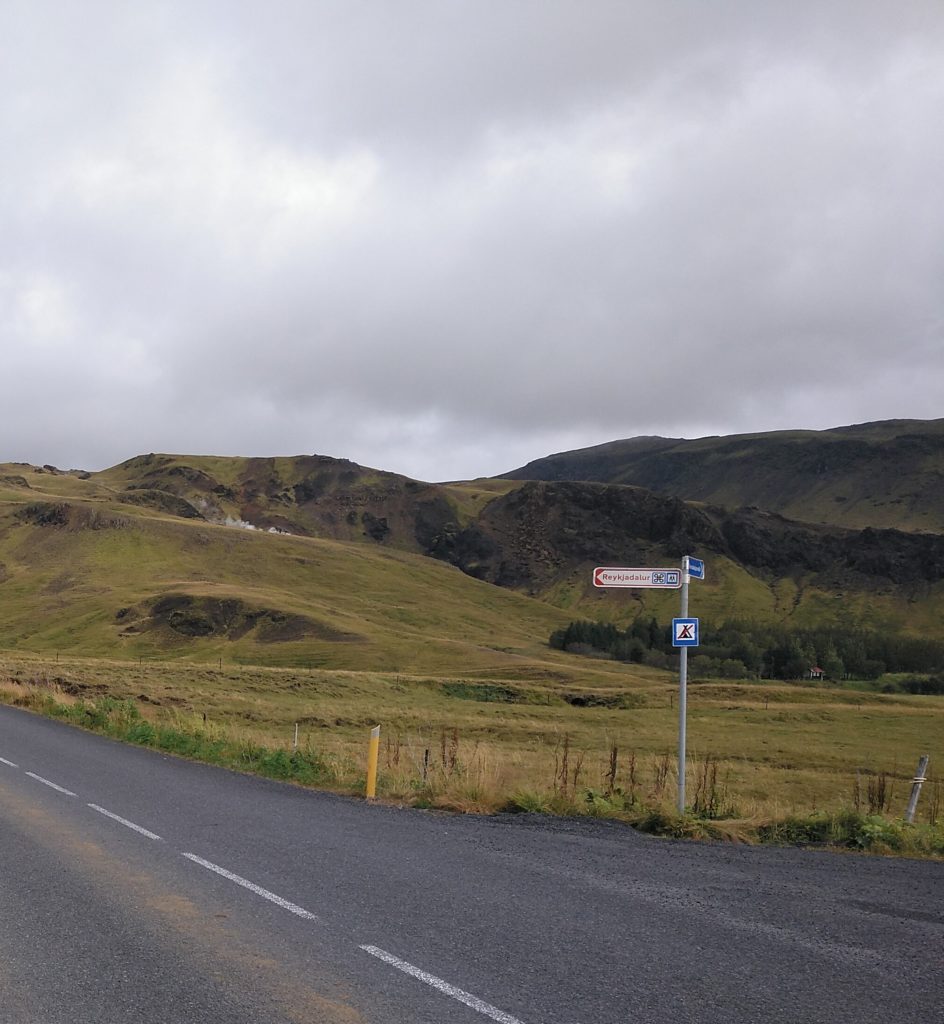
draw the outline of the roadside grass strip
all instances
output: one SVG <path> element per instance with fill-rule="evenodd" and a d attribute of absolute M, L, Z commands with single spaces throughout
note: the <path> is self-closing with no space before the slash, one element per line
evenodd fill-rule
<path fill-rule="evenodd" d="M 523 1024 L 520 1020 L 471 994 L 375 946 L 361 944 L 360 949 L 401 971 L 419 980 L 446 995 L 501 1024 Z"/>
<path fill-rule="evenodd" d="M 75 793 L 55 783 L 32 772 L 26 771 L 26 775 L 63 794 L 68 796 L 75 797 Z"/>
<path fill-rule="evenodd" d="M 139 825 L 124 818 L 98 805 L 88 802 L 87 806 L 101 814 L 152 840 L 161 840 L 160 836 Z"/>
<path fill-rule="evenodd" d="M 185 852 L 182 856 L 227 879 L 304 919 L 315 921 L 320 920 L 316 915 L 258 885 L 194 854 Z"/>

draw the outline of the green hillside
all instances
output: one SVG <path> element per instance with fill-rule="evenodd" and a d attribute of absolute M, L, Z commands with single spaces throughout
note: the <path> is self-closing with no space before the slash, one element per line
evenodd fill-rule
<path fill-rule="evenodd" d="M 441 562 L 381 545 L 282 535 L 213 524 L 127 503 L 103 485 L 108 476 L 87 478 L 3 469 L 7 481 L 0 485 L 0 648 L 128 658 L 161 656 L 267 664 L 428 671 L 461 664 L 471 672 L 493 670 L 556 661 L 544 644 L 549 630 L 564 621 L 564 615 L 550 606 L 476 580 Z"/>
<path fill-rule="evenodd" d="M 675 612 L 676 593 L 597 591 L 590 582 L 596 564 L 671 565 L 694 552 L 709 560 L 708 581 L 697 589 L 697 613 L 713 622 L 734 617 L 801 628 L 848 623 L 919 634 L 935 628 L 944 606 L 944 538 L 930 534 L 844 529 L 799 523 L 755 509 L 727 510 L 626 486 L 482 480 L 448 485 L 430 484 L 320 456 L 264 459 L 146 455 L 100 473 L 64 473 L 48 467 L 0 465 L 0 647 L 111 657 L 170 657 L 348 669 L 530 673 L 534 665 L 574 664 L 546 648 L 548 634 L 573 617 L 601 618 L 625 624 L 642 614 L 666 620 Z"/>
<path fill-rule="evenodd" d="M 800 520 L 857 528 L 885 527 L 903 530 L 944 532 L 944 421 L 895 420 L 819 431 L 787 431 L 685 440 L 644 436 L 550 456 L 503 475 L 510 480 L 589 481 L 635 485 L 688 500 L 703 501 L 730 507 L 753 506 Z"/>

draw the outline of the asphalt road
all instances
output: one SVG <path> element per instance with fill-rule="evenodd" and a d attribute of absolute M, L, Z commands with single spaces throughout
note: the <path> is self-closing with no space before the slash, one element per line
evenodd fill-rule
<path fill-rule="evenodd" d="M 536 816 L 462 817 L 376 806 L 227 772 L 128 746 L 0 706 L 0 1023 L 81 1024 L 88 1022 L 373 1022 L 387 1024 L 668 1024 L 944 1022 L 944 864 L 895 859 L 664 841 L 607 823 L 559 821 Z"/>

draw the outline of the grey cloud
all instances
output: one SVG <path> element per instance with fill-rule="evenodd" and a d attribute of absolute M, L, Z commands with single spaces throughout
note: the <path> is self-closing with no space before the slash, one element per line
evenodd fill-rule
<path fill-rule="evenodd" d="M 15 390 L 5 407 L 1 457 L 98 466 L 150 449 L 264 454 L 318 450 L 426 477 L 451 478 L 501 471 L 550 451 L 640 433 L 697 434 L 939 414 L 944 364 L 944 146 L 938 124 L 944 85 L 944 11 L 937 2 L 767 5 L 748 3 L 344 3 L 283 3 L 264 15 L 256 4 L 189 4 L 139 12 L 119 4 L 11 6 L 5 15 L 14 58 L 0 78 L 0 126 L 13 139 L 0 194 L 0 341 Z"/>

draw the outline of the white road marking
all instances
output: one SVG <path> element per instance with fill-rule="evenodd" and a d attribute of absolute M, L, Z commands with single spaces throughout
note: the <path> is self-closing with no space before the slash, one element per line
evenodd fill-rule
<path fill-rule="evenodd" d="M 377 947 L 363 944 L 360 949 L 405 973 L 412 976 L 443 993 L 501 1024 L 523 1024 L 517 1018 L 454 986 Z"/>
<path fill-rule="evenodd" d="M 70 796 L 76 796 L 75 793 L 32 772 L 27 771 L 25 774 L 57 791 Z"/>
<path fill-rule="evenodd" d="M 100 806 L 90 803 L 87 806 L 107 817 L 114 820 L 131 829 L 153 840 L 161 840 L 160 836 Z"/>
<path fill-rule="evenodd" d="M 18 768 L 19 766 L 11 761 L 8 760 L 0 756 L 0 763 L 7 765 L 14 768 Z"/>
<path fill-rule="evenodd" d="M 258 895 L 302 918 L 317 921 L 318 919 L 316 915 L 237 875 L 192 853 L 183 853 L 182 856 L 228 879 Z"/>

